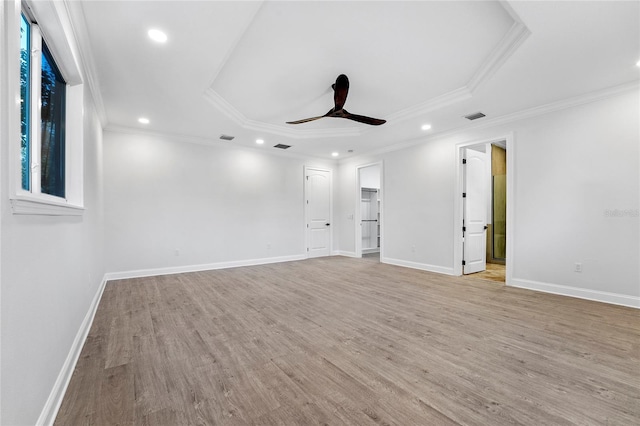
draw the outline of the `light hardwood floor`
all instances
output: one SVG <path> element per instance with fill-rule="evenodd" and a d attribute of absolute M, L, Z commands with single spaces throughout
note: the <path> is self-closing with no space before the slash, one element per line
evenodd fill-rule
<path fill-rule="evenodd" d="M 55 425 L 311 425 L 315 424 L 480 425 L 640 425 L 640 310 L 522 290 L 487 281 L 445 276 L 358 259 L 332 257 L 277 264 L 108 282 Z"/>
<path fill-rule="evenodd" d="M 506 280 L 505 278 L 506 274 L 506 266 L 501 264 L 486 263 L 486 270 L 469 275 L 470 277 L 478 279 L 489 280 L 497 282 L 504 284 Z"/>

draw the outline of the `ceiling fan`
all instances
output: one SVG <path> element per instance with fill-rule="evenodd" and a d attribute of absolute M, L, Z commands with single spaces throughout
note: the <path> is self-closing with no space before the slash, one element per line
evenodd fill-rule
<path fill-rule="evenodd" d="M 320 116 L 303 119 L 295 121 L 287 122 L 287 124 L 300 124 L 320 119 L 326 117 L 344 118 L 371 125 L 379 125 L 384 124 L 386 120 L 348 113 L 343 107 L 347 97 L 349 86 L 349 81 L 346 75 L 342 74 L 337 77 L 336 82 L 332 86 L 334 93 L 334 107 L 324 115 Z"/>

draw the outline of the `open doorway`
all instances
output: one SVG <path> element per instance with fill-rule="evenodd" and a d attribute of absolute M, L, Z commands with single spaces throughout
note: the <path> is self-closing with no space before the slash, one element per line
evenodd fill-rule
<path fill-rule="evenodd" d="M 457 201 L 456 212 L 460 213 L 456 222 L 461 225 L 456 235 L 456 250 L 460 260 L 455 269 L 457 275 L 470 275 L 478 278 L 507 283 L 509 258 L 508 254 L 508 242 L 511 237 L 508 232 L 507 215 L 508 208 L 507 185 L 508 178 L 507 171 L 508 153 L 507 144 L 512 145 L 510 137 L 492 140 L 458 145 L 459 172 L 458 185 L 460 193 Z"/>
<path fill-rule="evenodd" d="M 356 239 L 356 256 L 379 262 L 382 248 L 382 163 L 376 163 L 356 167 L 357 178 L 356 193 L 355 231 Z"/>

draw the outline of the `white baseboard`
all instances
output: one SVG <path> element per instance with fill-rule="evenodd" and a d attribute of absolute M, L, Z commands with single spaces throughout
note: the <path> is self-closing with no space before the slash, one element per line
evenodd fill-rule
<path fill-rule="evenodd" d="M 335 255 L 349 257 L 355 258 L 357 257 L 355 252 L 345 251 L 334 251 L 333 254 Z"/>
<path fill-rule="evenodd" d="M 100 301 L 107 281 L 105 276 L 102 281 L 93 299 L 76 335 L 66 359 L 38 419 L 36 425 L 49 426 L 53 424 L 61 405 L 74 370 L 91 327 Z"/>
<path fill-rule="evenodd" d="M 381 257 L 380 261 L 383 263 L 406 267 L 416 269 L 432 272 L 448 275 L 454 275 L 454 271 L 453 268 L 439 266 L 408 261 L 396 259 L 385 257 Z"/>
<path fill-rule="evenodd" d="M 584 299 L 606 303 L 636 308 L 640 308 L 640 297 L 631 296 L 574 287 L 522 279 L 512 278 L 508 284 L 510 286 L 537 291 L 554 294 Z"/>
<path fill-rule="evenodd" d="M 134 278 L 183 273 L 203 271 L 230 268 L 247 266 L 251 266 L 302 260 L 306 259 L 306 255 L 292 255 L 290 256 L 285 256 L 266 258 L 224 262 L 205 264 L 170 267 L 138 270 L 115 272 L 107 273 L 105 277 L 107 281 L 112 280 Z"/>

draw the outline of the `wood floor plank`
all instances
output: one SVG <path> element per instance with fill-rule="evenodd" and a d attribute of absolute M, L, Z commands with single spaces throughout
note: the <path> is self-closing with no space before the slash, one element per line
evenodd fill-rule
<path fill-rule="evenodd" d="M 57 418 L 56 425 L 288 425 L 295 424 L 412 425 L 431 424 L 444 425 L 621 425 L 640 424 L 640 310 L 513 288 L 473 277 L 452 277 L 376 263 L 370 260 L 332 257 L 293 262 L 108 282 Z"/>

